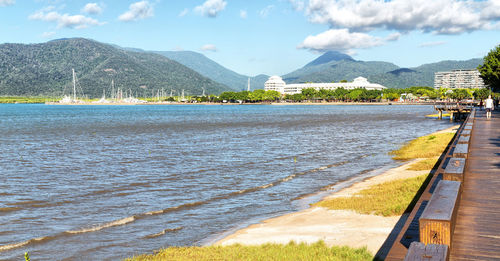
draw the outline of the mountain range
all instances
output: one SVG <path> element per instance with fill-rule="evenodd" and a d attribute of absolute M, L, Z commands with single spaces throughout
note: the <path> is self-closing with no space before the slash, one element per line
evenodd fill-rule
<path fill-rule="evenodd" d="M 238 91 L 247 90 L 248 80 L 250 78 L 250 85 L 251 89 L 263 89 L 265 81 L 268 81 L 269 76 L 261 74 L 254 77 L 251 77 L 237 73 L 215 62 L 204 55 L 193 51 L 156 51 L 155 53 L 161 54 L 168 58 L 178 62 L 190 68 L 204 76 L 230 87 Z"/>
<path fill-rule="evenodd" d="M 414 86 L 434 86 L 434 73 L 440 71 L 449 71 L 455 69 L 474 69 L 484 61 L 480 58 L 463 61 L 443 61 L 435 63 L 425 64 L 417 67 L 409 68 L 402 68 L 392 63 L 376 61 L 358 61 L 347 55 L 340 53 L 331 51 L 324 54 L 301 68 L 283 76 L 284 81 L 288 83 L 321 82 L 337 82 L 343 80 L 351 81 L 358 76 L 366 77 L 371 82 L 378 83 L 390 88 L 404 88 Z"/>
<path fill-rule="evenodd" d="M 264 82 L 270 77 L 266 75 L 251 77 L 236 73 L 199 53 L 188 51 L 146 51 L 139 49 L 125 48 L 82 38 L 73 38 L 55 40 L 39 44 L 0 44 L 0 95 L 60 95 L 71 86 L 72 78 L 71 68 L 76 70 L 79 82 L 85 93 L 91 97 L 100 97 L 104 90 L 109 96 L 111 80 L 115 81 L 115 87 L 139 96 L 150 96 L 163 89 L 164 93 L 178 95 L 184 90 L 186 95 L 218 94 L 224 91 L 239 91 L 247 89 L 247 82 L 250 77 L 252 90 L 264 88 Z M 412 86 L 433 86 L 435 72 L 456 69 L 473 69 L 483 62 L 481 58 L 462 61 L 443 61 L 410 68 L 401 68 L 393 63 L 377 61 L 360 61 L 342 53 L 331 51 L 325 53 L 301 68 L 282 76 L 287 83 L 317 82 L 337 82 L 343 80 L 351 81 L 358 76 L 366 77 L 370 82 L 378 83 L 391 88 L 404 88 Z"/>
<path fill-rule="evenodd" d="M 104 89 L 109 98 L 111 90 L 111 81 L 114 80 L 115 88 L 139 96 L 156 94 L 161 88 L 166 93 L 170 93 L 171 89 L 177 96 L 184 90 L 187 95 L 201 95 L 204 89 L 207 94 L 234 90 L 225 85 L 214 81 L 177 62 L 155 53 L 126 51 L 110 45 L 83 38 L 74 38 L 70 39 L 61 39 L 39 44 L 0 44 L 0 95 L 23 95 L 27 96 L 46 95 L 59 95 L 64 94 L 64 90 L 69 90 L 72 83 L 72 69 L 75 69 L 79 85 L 84 89 L 84 94 L 90 97 L 101 97 Z"/>

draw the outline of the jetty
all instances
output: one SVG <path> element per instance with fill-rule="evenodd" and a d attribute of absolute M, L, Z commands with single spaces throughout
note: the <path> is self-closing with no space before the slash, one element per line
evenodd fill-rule
<path fill-rule="evenodd" d="M 491 119 L 487 119 L 484 111 L 471 108 L 466 119 L 462 124 L 447 150 L 441 157 L 441 162 L 435 172 L 431 176 L 420 197 L 410 214 L 402 217 L 400 221 L 400 226 L 394 229 L 392 238 L 385 243 L 393 244 L 384 260 L 500 260 L 500 113 L 493 111 Z"/>
<path fill-rule="evenodd" d="M 472 103 L 457 102 L 453 103 L 449 102 L 437 102 L 439 103 L 434 103 L 434 108 L 438 113 L 438 119 L 442 119 L 443 117 L 443 113 L 449 113 L 450 115 L 450 121 L 457 120 L 462 120 L 466 118 L 469 113 L 471 113 L 472 109 L 474 108 L 474 104 Z"/>

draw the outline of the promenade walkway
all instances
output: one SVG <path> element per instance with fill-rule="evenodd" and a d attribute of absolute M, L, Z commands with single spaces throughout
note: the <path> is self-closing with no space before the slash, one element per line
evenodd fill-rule
<path fill-rule="evenodd" d="M 477 111 L 474 124 L 465 172 L 463 189 L 452 244 L 450 260 L 500 260 L 500 113 L 494 112 L 491 119 L 486 119 L 485 111 Z"/>
<path fill-rule="evenodd" d="M 455 229 L 452 238 L 449 260 L 500 260 L 500 115 L 499 111 L 493 112 L 492 119 L 486 119 L 485 111 L 477 111 L 474 120 L 473 129 L 471 133 L 467 158 L 463 174 L 464 180 L 456 217 Z M 386 260 L 404 260 L 411 242 L 419 242 L 419 219 L 422 214 L 432 195 L 432 191 L 443 177 L 444 169 L 447 165 L 447 160 L 443 160 L 412 211 L 408 216 L 403 216 L 386 243 L 392 247 L 387 255 L 380 252 L 380 257 Z M 450 149 L 443 158 L 449 159 L 455 149 Z M 451 147 L 455 147 L 457 143 L 455 139 Z"/>

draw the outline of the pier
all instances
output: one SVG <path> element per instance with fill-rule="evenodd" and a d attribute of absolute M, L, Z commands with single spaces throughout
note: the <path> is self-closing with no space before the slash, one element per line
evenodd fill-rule
<path fill-rule="evenodd" d="M 461 120 L 466 118 L 473 108 L 473 104 L 471 103 L 450 103 L 442 102 L 440 103 L 435 103 L 434 105 L 434 109 L 439 112 L 438 113 L 438 119 L 442 119 L 443 117 L 443 113 L 449 113 L 450 115 L 450 121 L 457 120 Z"/>
<path fill-rule="evenodd" d="M 491 119 L 486 119 L 485 111 L 470 109 L 470 113 L 446 151 L 441 157 L 441 163 L 437 169 L 432 175 L 422 194 L 410 214 L 401 218 L 399 228 L 395 228 L 393 242 L 385 242 L 393 245 L 384 260 L 500 260 L 500 113 L 493 111 Z"/>

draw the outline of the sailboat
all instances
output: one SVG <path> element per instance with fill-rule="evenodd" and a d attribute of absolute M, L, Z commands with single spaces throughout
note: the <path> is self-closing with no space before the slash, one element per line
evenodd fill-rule
<path fill-rule="evenodd" d="M 77 100 L 76 95 L 76 76 L 75 71 L 76 70 L 72 69 L 73 81 L 73 97 L 72 97 L 69 95 L 65 95 L 62 100 L 59 101 L 59 103 L 69 104 L 74 103 L 81 103 L 81 101 Z"/>
<path fill-rule="evenodd" d="M 103 88 L 103 95 L 101 99 L 97 101 L 92 102 L 92 103 L 97 104 L 105 104 L 110 103 L 110 101 L 106 99 L 105 91 Z"/>

